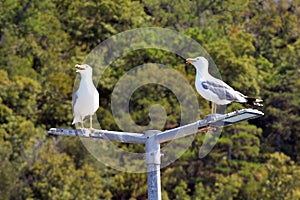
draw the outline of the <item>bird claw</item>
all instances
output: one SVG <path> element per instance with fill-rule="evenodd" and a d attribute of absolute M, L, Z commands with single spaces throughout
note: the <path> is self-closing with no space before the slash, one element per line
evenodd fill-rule
<path fill-rule="evenodd" d="M 87 129 L 91 132 L 94 132 L 95 130 L 95 129 L 91 127 Z"/>
<path fill-rule="evenodd" d="M 215 121 L 218 117 L 220 114 L 214 113 L 216 114 L 210 114 L 206 116 L 206 120 L 209 121 Z"/>

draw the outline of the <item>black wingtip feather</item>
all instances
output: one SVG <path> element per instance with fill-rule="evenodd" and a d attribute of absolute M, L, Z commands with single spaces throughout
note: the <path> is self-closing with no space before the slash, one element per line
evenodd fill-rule
<path fill-rule="evenodd" d="M 246 97 L 247 103 L 247 104 L 260 107 L 263 107 L 263 104 L 260 102 L 263 102 L 263 100 L 250 97 Z"/>

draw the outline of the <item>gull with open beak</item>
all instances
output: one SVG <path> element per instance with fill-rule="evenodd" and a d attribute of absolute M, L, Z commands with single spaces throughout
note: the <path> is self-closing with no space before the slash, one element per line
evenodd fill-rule
<path fill-rule="evenodd" d="M 195 85 L 196 89 L 201 96 L 206 99 L 213 103 L 212 108 L 212 113 L 216 113 L 216 105 L 214 104 L 221 105 L 225 105 L 234 102 L 256 106 L 264 106 L 261 104 L 262 100 L 245 96 L 245 95 L 235 90 L 224 82 L 210 75 L 208 71 L 209 64 L 206 58 L 202 57 L 197 57 L 195 58 L 187 58 L 186 61 L 188 64 L 192 64 L 196 69 L 196 76 Z"/>
<path fill-rule="evenodd" d="M 74 118 L 72 124 L 78 123 L 80 122 L 82 126 L 83 129 L 84 127 L 83 122 L 85 117 L 90 116 L 90 129 L 94 129 L 92 127 L 92 117 L 99 107 L 99 94 L 96 88 L 93 83 L 92 78 L 92 69 L 89 65 L 85 64 L 81 65 L 77 64 L 75 65 L 76 71 L 76 72 L 80 73 L 81 77 L 80 83 L 79 87 L 74 96 L 73 101 L 72 109 Z"/>

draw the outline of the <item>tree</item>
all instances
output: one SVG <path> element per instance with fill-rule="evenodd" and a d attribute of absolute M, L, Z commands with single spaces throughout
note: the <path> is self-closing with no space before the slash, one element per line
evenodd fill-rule
<path fill-rule="evenodd" d="M 24 169 L 24 182 L 19 189 L 23 198 L 52 199 L 78 199 L 76 198 L 87 199 L 110 198 L 111 194 L 103 189 L 99 175 L 91 166 L 87 164 L 83 165 L 80 169 L 76 169 L 70 157 L 63 153 L 64 154 L 58 153 L 52 143 L 40 149 L 40 153 L 33 164 Z"/>
<path fill-rule="evenodd" d="M 236 89 L 249 96 L 260 97 L 264 100 L 264 117 L 224 129 L 214 149 L 203 159 L 198 159 L 199 149 L 203 142 L 205 135 L 198 134 L 189 149 L 176 161 L 162 170 L 163 199 L 246 199 L 250 197 L 254 199 L 299 199 L 299 140 L 300 106 L 299 57 L 300 52 L 299 27 L 299 0 L 267 0 L 263 1 L 221 0 L 171 1 L 161 0 L 148 1 L 125 0 L 111 1 L 106 0 L 83 2 L 76 0 L 9 0 L 0 2 L 0 153 L 1 157 L 0 170 L 0 196 L 4 199 L 34 198 L 39 199 L 147 199 L 146 174 L 132 174 L 120 173 L 97 162 L 84 148 L 80 141 L 73 138 L 62 138 L 52 139 L 46 138 L 46 130 L 52 127 L 71 127 L 72 115 L 71 111 L 72 87 L 75 74 L 71 67 L 78 63 L 82 63 L 86 55 L 101 42 L 113 35 L 133 28 L 155 26 L 173 29 L 192 37 L 205 48 L 217 65 L 223 80 Z M 96 113 L 102 128 L 110 130 L 119 130 L 111 111 L 111 95 L 115 85 L 123 75 L 136 66 L 148 63 L 161 63 L 181 73 L 194 87 L 195 69 L 184 64 L 183 59 L 171 52 L 155 49 L 141 49 L 127 54 L 113 63 L 99 82 L 100 108 Z M 130 117 L 139 125 L 150 124 L 149 109 L 156 103 L 163 104 L 168 117 L 164 129 L 180 125 L 180 106 L 175 95 L 165 87 L 149 84 L 135 90 L 130 99 Z M 210 111 L 208 102 L 198 95 L 201 112 L 200 118 L 204 118 Z M 124 145 L 119 146 L 127 151 L 144 152 L 144 147 L 140 145 Z M 245 107 L 233 103 L 226 108 L 228 112 Z M 160 79 L 160 68 L 147 73 Z M 160 112 L 153 112 L 153 117 L 160 120 L 162 116 Z M 149 79 L 140 71 L 136 71 L 142 79 Z M 211 71 L 216 77 L 219 72 Z M 184 90 L 182 96 L 188 98 Z M 110 49 L 115 52 L 117 46 Z"/>
<path fill-rule="evenodd" d="M 297 199 L 300 197 L 300 193 L 299 189 L 300 183 L 298 178 L 300 174 L 300 170 L 299 166 L 295 165 L 295 162 L 293 161 L 287 156 L 281 153 L 275 153 L 270 155 L 270 159 L 268 161 L 265 165 L 265 171 L 263 179 L 264 180 L 259 191 L 258 198 L 267 199 L 272 199 L 276 198 L 283 199 Z"/>

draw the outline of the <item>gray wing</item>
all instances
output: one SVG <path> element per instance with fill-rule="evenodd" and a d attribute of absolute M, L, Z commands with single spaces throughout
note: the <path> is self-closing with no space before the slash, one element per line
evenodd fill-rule
<path fill-rule="evenodd" d="M 73 102 L 72 105 L 72 111 L 74 117 L 74 108 L 78 98 L 78 96 L 77 91 L 74 96 Z"/>
<path fill-rule="evenodd" d="M 206 81 L 202 82 L 202 87 L 211 91 L 217 95 L 221 100 L 226 100 L 224 99 L 231 101 L 238 101 L 238 99 L 237 95 L 244 97 L 244 95 L 237 91 L 236 91 L 225 83 L 221 84 L 223 83 L 221 82 L 222 83 L 209 81 Z"/>

